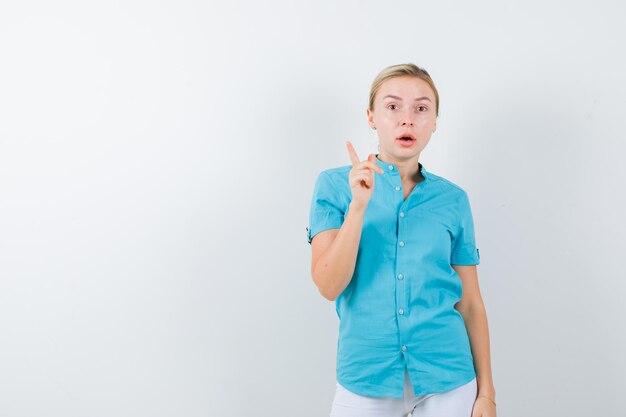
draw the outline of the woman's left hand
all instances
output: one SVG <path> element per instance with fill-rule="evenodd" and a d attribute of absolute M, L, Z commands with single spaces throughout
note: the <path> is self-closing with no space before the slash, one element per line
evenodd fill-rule
<path fill-rule="evenodd" d="M 471 417 L 496 417 L 496 407 L 488 398 L 480 397 L 475 400 L 472 412 Z"/>

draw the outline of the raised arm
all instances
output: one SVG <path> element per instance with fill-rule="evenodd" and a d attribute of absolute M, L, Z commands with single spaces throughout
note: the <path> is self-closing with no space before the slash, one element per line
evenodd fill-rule
<path fill-rule="evenodd" d="M 377 165 L 373 154 L 369 155 L 368 160 L 360 162 L 356 153 L 350 142 L 346 142 L 353 167 L 350 172 L 349 179 L 352 195 L 348 211 L 341 228 L 337 229 L 330 229 L 319 233 L 311 240 L 312 252 L 311 274 L 314 281 L 322 295 L 329 300 L 333 301 L 341 294 L 348 285 L 354 272 L 363 223 L 364 214 L 374 189 L 374 172 L 382 173 L 382 169 Z"/>

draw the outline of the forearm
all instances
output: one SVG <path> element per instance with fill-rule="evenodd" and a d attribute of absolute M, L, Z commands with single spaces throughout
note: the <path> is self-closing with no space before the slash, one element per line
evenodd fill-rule
<path fill-rule="evenodd" d="M 323 296 L 332 301 L 336 299 L 348 285 L 353 275 L 362 231 L 363 219 L 366 207 L 361 207 L 350 204 L 350 207 L 342 225 L 333 242 L 328 248 L 320 257 L 317 262 L 314 269 L 313 276 L 315 282 Z"/>
<path fill-rule="evenodd" d="M 477 376 L 478 391 L 478 395 L 483 395 L 495 400 L 495 388 L 493 383 L 490 359 L 490 347 L 487 314 L 483 304 L 469 310 L 464 316 L 465 323 L 470 341 L 474 364 Z"/>

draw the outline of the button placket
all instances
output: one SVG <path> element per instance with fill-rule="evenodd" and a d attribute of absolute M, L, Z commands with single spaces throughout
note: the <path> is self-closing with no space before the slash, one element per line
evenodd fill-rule
<path fill-rule="evenodd" d="M 408 313 L 408 287 L 409 283 L 404 279 L 405 277 L 402 271 L 406 271 L 407 262 L 404 261 L 408 254 L 405 247 L 407 242 L 405 242 L 404 238 L 407 232 L 405 231 L 407 226 L 405 222 L 404 222 L 406 209 L 409 203 L 407 201 L 403 201 L 398 212 L 398 242 L 397 257 L 396 270 L 400 272 L 397 273 L 397 283 L 396 287 L 397 291 L 396 296 L 397 308 L 398 306 L 397 315 L 405 318 Z M 403 326 L 401 325 L 400 330 L 402 334 L 403 331 Z M 401 339 L 403 338 L 401 334 Z"/>

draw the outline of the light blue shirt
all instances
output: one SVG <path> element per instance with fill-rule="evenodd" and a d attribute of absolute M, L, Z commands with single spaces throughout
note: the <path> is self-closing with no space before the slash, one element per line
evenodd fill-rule
<path fill-rule="evenodd" d="M 470 382 L 476 375 L 468 336 L 463 317 L 454 307 L 462 296 L 462 281 L 451 265 L 479 265 L 479 252 L 476 247 L 472 214 L 467 194 L 462 188 L 448 180 L 427 171 L 418 163 L 425 180 L 416 185 L 405 201 L 401 181 L 396 165 L 379 160 L 377 155 L 377 164 L 384 170 L 383 174 L 375 173 L 374 191 L 365 213 L 354 273 L 349 284 L 334 302 L 340 322 L 337 350 L 336 380 L 351 392 L 367 396 L 403 398 L 405 366 L 417 396 L 448 391 Z M 323 170 L 317 178 L 311 203 L 307 239 L 309 243 L 321 231 L 341 227 L 351 200 L 351 192 L 348 180 L 352 165 Z"/>

